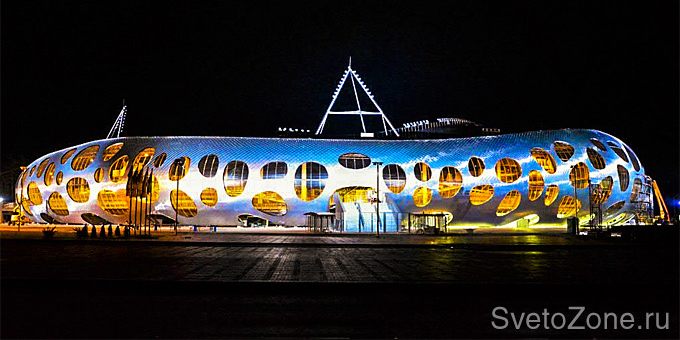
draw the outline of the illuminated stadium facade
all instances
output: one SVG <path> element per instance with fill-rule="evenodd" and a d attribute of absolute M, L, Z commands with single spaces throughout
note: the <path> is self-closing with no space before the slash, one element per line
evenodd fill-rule
<path fill-rule="evenodd" d="M 330 217 L 329 231 L 372 232 L 377 224 L 375 197 L 379 196 L 381 231 L 402 232 L 419 227 L 413 216 L 440 216 L 448 228 L 566 226 L 566 220 L 577 213 L 583 225 L 595 217 L 591 207 L 596 206 L 603 224 L 622 223 L 634 217 L 642 202 L 649 208 L 652 202 L 643 168 L 634 152 L 620 139 L 600 131 L 564 129 L 500 135 L 433 139 L 350 139 L 215 137 L 120 137 L 95 141 L 53 152 L 32 162 L 21 175 L 17 184 L 16 197 L 30 218 L 36 222 L 113 224 L 127 224 L 132 216 L 148 215 L 157 223 L 173 224 L 177 214 L 179 224 L 199 226 L 308 225 L 311 216 Z M 346 79 L 356 73 L 348 68 L 334 96 L 334 100 Z M 399 135 L 379 109 L 387 135 L 389 127 Z M 144 187 L 145 195 L 134 194 L 136 183 Z M 151 203 L 142 209 L 139 201 Z M 404 135 L 409 125 L 400 129 Z M 456 120 L 438 120 L 450 123 Z"/>

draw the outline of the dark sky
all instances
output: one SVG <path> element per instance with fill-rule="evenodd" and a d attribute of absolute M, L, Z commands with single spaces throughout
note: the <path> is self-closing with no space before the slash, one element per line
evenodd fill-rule
<path fill-rule="evenodd" d="M 566 128 L 593 128 L 608 132 L 627 142 L 637 153 L 648 173 L 659 180 L 666 195 L 677 195 L 679 175 L 678 1 L 505 1 L 501 2 L 467 1 L 438 3 L 365 1 L 262 2 L 190 1 L 173 2 L 139 1 L 12 1 L 2 1 L 2 172 L 12 173 L 11 168 L 57 149 L 105 137 L 126 98 L 129 108 L 125 135 L 266 135 L 279 126 L 316 128 L 351 54 L 354 67 L 362 76 L 391 120 L 396 124 L 429 117 L 458 116 L 508 131 Z"/>

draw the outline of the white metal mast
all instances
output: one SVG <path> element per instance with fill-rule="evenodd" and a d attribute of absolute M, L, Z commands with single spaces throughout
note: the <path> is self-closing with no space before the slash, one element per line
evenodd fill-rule
<path fill-rule="evenodd" d="M 121 132 L 123 131 L 126 113 L 127 111 L 126 106 L 124 100 L 123 102 L 123 107 L 120 112 L 117 118 L 107 136 L 106 139 L 116 138 L 120 137 Z"/>
<path fill-rule="evenodd" d="M 366 115 L 380 115 L 383 124 L 385 135 L 388 136 L 388 124 L 393 134 L 394 133 L 398 138 L 398 133 L 377 103 L 370 91 L 363 82 L 356 71 L 351 68 L 351 57 L 350 57 L 348 66 L 343 75 L 332 97 L 331 103 L 328 107 L 324 116 L 315 134 L 318 135 L 322 133 L 326 122 L 329 115 L 359 115 L 362 125 L 363 133 L 367 132 L 366 129 L 363 116 Z M 333 106 L 348 77 L 349 77 L 352 84 L 354 94 L 357 106 L 357 110 L 351 111 L 332 111 Z M 367 111 L 363 111 L 360 104 L 356 84 L 357 82 L 366 95 L 367 95 L 378 111 L 377 112 Z"/>

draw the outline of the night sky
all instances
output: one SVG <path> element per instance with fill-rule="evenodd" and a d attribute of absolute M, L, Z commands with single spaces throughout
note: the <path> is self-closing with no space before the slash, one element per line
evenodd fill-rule
<path fill-rule="evenodd" d="M 7 179 L 18 174 L 11 169 L 53 151 L 106 136 L 119 111 L 124 97 L 129 107 L 125 136 L 216 135 L 273 135 L 278 125 L 316 129 L 351 54 L 353 66 L 371 89 L 382 108 L 395 125 L 414 120 L 438 117 L 463 117 L 506 132 L 567 128 L 590 128 L 605 131 L 624 140 L 636 151 L 648 174 L 657 179 L 666 197 L 679 194 L 678 1 L 513 1 L 495 2 L 473 1 L 440 3 L 363 1 L 264 2 L 188 1 L 177 2 L 67 1 L 14 1 L 2 1 L 2 195 L 7 196 Z"/>

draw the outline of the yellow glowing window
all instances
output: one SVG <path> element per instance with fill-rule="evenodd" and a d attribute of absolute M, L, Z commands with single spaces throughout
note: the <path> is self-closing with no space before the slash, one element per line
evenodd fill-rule
<path fill-rule="evenodd" d="M 557 218 L 564 218 L 569 217 L 575 215 L 577 210 L 581 210 L 581 202 L 572 196 L 564 196 L 560 202 L 558 208 Z"/>
<path fill-rule="evenodd" d="M 613 180 L 611 176 L 608 176 L 601 181 L 597 186 L 594 192 L 591 193 L 593 202 L 595 204 L 602 204 L 606 202 L 610 196 L 612 192 L 613 184 Z"/>
<path fill-rule="evenodd" d="M 432 197 L 432 190 L 426 187 L 419 187 L 414 191 L 413 196 L 414 203 L 416 207 L 424 207 L 428 205 L 431 201 Z"/>
<path fill-rule="evenodd" d="M 328 175 L 326 168 L 321 164 L 314 162 L 307 162 L 300 165 L 295 172 L 294 187 L 297 197 L 304 201 L 310 201 L 316 199 L 323 192 Z"/>
<path fill-rule="evenodd" d="M 36 183 L 32 181 L 28 184 L 28 188 L 27 190 L 29 199 L 33 205 L 38 205 L 42 204 L 42 198 L 41 193 L 38 187 L 37 183 Z"/>
<path fill-rule="evenodd" d="M 358 153 L 347 153 L 340 156 L 338 160 L 341 165 L 346 168 L 353 169 L 362 169 L 367 167 L 371 164 L 371 160 L 368 156 Z"/>
<path fill-rule="evenodd" d="M 78 149 L 74 148 L 66 152 L 61 158 L 61 164 L 65 164 L 76 151 Z"/>
<path fill-rule="evenodd" d="M 287 207 L 286 203 L 282 197 L 278 193 L 271 191 L 267 191 L 260 193 L 256 194 L 252 199 L 252 204 L 254 208 L 266 214 L 276 216 L 284 216 L 287 212 Z"/>
<path fill-rule="evenodd" d="M 521 177 L 522 173 L 522 169 L 520 165 L 516 160 L 509 158 L 503 158 L 496 162 L 495 168 L 496 174 L 498 178 L 501 182 L 508 183 L 514 182 Z"/>
<path fill-rule="evenodd" d="M 35 164 L 30 170 L 29 176 L 32 176 L 36 168 Z"/>
<path fill-rule="evenodd" d="M 120 150 L 123 146 L 122 142 L 118 143 L 115 143 L 109 146 L 104 150 L 102 158 L 103 156 L 103 161 L 107 161 L 113 158 Z"/>
<path fill-rule="evenodd" d="M 559 194 L 559 188 L 558 186 L 553 184 L 554 185 L 549 185 L 546 190 L 546 193 L 544 201 L 545 206 L 550 206 L 557 198 Z"/>
<path fill-rule="evenodd" d="M 541 195 L 544 189 L 544 180 L 540 172 L 536 170 L 529 171 L 528 186 L 528 198 L 530 201 L 534 201 L 538 199 Z"/>
<path fill-rule="evenodd" d="M 636 203 L 636 202 L 641 191 L 643 186 L 642 182 L 639 178 L 635 178 L 633 182 L 630 198 L 631 203 Z"/>
<path fill-rule="evenodd" d="M 79 152 L 74 158 L 71 164 L 72 170 L 78 171 L 86 169 L 94 160 L 99 149 L 99 145 L 93 145 Z"/>
<path fill-rule="evenodd" d="M 217 203 L 218 199 L 218 194 L 215 188 L 206 188 L 200 193 L 200 198 L 203 204 L 210 207 L 214 207 Z"/>
<path fill-rule="evenodd" d="M 443 198 L 451 198 L 455 196 L 460 190 L 462 186 L 463 180 L 461 172 L 456 168 L 452 166 L 447 166 L 441 169 L 439 180 L 439 195 Z"/>
<path fill-rule="evenodd" d="M 28 199 L 24 199 L 21 204 L 25 213 L 31 216 L 33 216 L 33 215 L 30 209 L 30 202 Z"/>
<path fill-rule="evenodd" d="M 419 162 L 415 164 L 414 169 L 414 174 L 416 178 L 420 181 L 424 182 L 428 181 L 431 177 L 432 173 L 431 168 L 426 163 L 422 162 Z"/>
<path fill-rule="evenodd" d="M 400 193 L 404 189 L 406 182 L 406 177 L 405 172 L 402 167 L 396 164 L 388 164 L 383 169 L 383 179 L 386 185 L 390 191 L 396 194 Z"/>
<path fill-rule="evenodd" d="M 627 145 L 623 144 L 624 147 L 630 157 L 630 159 L 635 170 L 636 171 L 640 171 L 640 164 L 638 159 L 634 152 L 630 149 Z"/>
<path fill-rule="evenodd" d="M 89 201 L 90 190 L 89 185 L 85 179 L 80 177 L 76 177 L 71 179 L 67 182 L 67 192 L 70 198 L 74 201 L 79 203 L 83 203 Z"/>
<path fill-rule="evenodd" d="M 262 179 L 278 179 L 283 178 L 286 176 L 288 169 L 286 162 L 271 162 L 264 165 L 260 170 L 260 175 Z"/>
<path fill-rule="evenodd" d="M 556 162 L 550 153 L 543 149 L 539 148 L 532 148 L 531 151 L 531 155 L 534 159 L 544 170 L 550 174 L 554 174 L 556 171 Z"/>
<path fill-rule="evenodd" d="M 503 216 L 508 214 L 518 208 L 521 201 L 521 193 L 517 190 L 513 190 L 508 192 L 501 202 L 499 204 L 496 214 L 498 216 Z"/>
<path fill-rule="evenodd" d="M 483 160 L 481 158 L 475 157 L 471 157 L 469 160 L 468 165 L 468 169 L 470 173 L 473 177 L 477 177 L 481 176 L 485 168 L 485 164 Z"/>
<path fill-rule="evenodd" d="M 595 169 L 604 169 L 606 165 L 604 159 L 597 151 L 592 148 L 587 148 L 586 151 L 587 151 L 587 155 L 591 164 L 592 164 Z"/>
<path fill-rule="evenodd" d="M 155 153 L 155 149 L 150 147 L 142 150 L 137 154 L 133 161 L 132 168 L 134 173 L 135 172 L 141 171 L 144 166 L 150 162 L 153 157 Z"/>
<path fill-rule="evenodd" d="M 622 191 L 626 191 L 628 187 L 629 183 L 629 173 L 627 169 L 625 167 L 621 165 L 617 165 L 617 170 L 619 179 L 620 189 Z"/>
<path fill-rule="evenodd" d="M 180 190 L 178 195 L 176 190 L 172 190 L 170 195 L 171 199 L 171 203 L 173 207 L 179 215 L 186 217 L 193 217 L 197 215 L 197 207 L 192 198 L 184 192 Z"/>
<path fill-rule="evenodd" d="M 603 152 L 607 151 L 606 147 L 605 146 L 602 142 L 595 138 L 591 138 L 590 140 L 592 144 L 596 146 L 599 150 Z"/>
<path fill-rule="evenodd" d="M 171 164 L 169 171 L 169 179 L 172 181 L 177 181 L 182 179 L 187 173 L 190 166 L 191 161 L 189 157 L 184 156 L 174 160 Z"/>
<path fill-rule="evenodd" d="M 103 169 L 102 168 L 98 168 L 95 172 L 93 177 L 94 177 L 95 182 L 99 183 L 102 182 L 104 175 Z"/>
<path fill-rule="evenodd" d="M 574 154 L 574 147 L 569 144 L 565 142 L 557 141 L 556 140 L 553 144 L 554 150 L 558 157 L 560 159 L 564 162 L 568 161 Z"/>
<path fill-rule="evenodd" d="M 584 162 L 579 162 L 579 163 L 571 167 L 571 172 L 570 170 L 569 178 L 571 185 L 578 189 L 582 189 L 588 187 L 589 175 L 589 171 L 587 166 Z"/>
<path fill-rule="evenodd" d="M 60 216 L 69 216 L 69 211 L 66 202 L 61 195 L 57 192 L 53 192 L 49 197 L 48 202 L 48 206 L 51 211 Z"/>
<path fill-rule="evenodd" d="M 494 194 L 494 190 L 493 186 L 489 185 L 479 185 L 472 188 L 470 192 L 470 203 L 473 205 L 481 205 L 487 202 L 492 198 Z"/>
<path fill-rule="evenodd" d="M 619 145 L 612 141 L 608 141 L 607 143 L 610 147 L 620 158 L 626 162 L 629 162 L 629 160 L 626 154 L 622 148 Z"/>
<path fill-rule="evenodd" d="M 166 153 L 162 153 L 156 157 L 153 162 L 154 167 L 159 168 L 157 167 L 161 167 L 164 163 L 167 157 L 167 155 Z"/>
<path fill-rule="evenodd" d="M 106 189 L 98 192 L 97 202 L 99 207 L 108 213 L 112 215 L 119 215 L 117 216 L 128 214 L 129 208 L 129 198 L 126 196 L 124 188 L 115 192 L 111 190 Z"/>
<path fill-rule="evenodd" d="M 109 171 L 109 178 L 111 182 L 119 182 L 125 178 L 129 162 L 129 158 L 127 155 L 123 155 L 111 164 Z"/>
<path fill-rule="evenodd" d="M 205 177 L 214 177 L 217 172 L 219 164 L 218 156 L 212 154 L 204 156 L 200 159 L 198 164 L 199 172 Z"/>
<path fill-rule="evenodd" d="M 54 178 L 55 168 L 55 163 L 53 162 L 49 164 L 45 172 L 44 182 L 46 186 L 47 186 L 51 185 Z"/>
<path fill-rule="evenodd" d="M 61 185 L 63 178 L 63 172 L 61 171 L 59 171 L 56 176 L 56 183 L 57 185 Z"/>
<path fill-rule="evenodd" d="M 49 161 L 49 159 L 46 159 L 42 161 L 38 167 L 36 177 L 40 178 L 42 175 Z"/>

